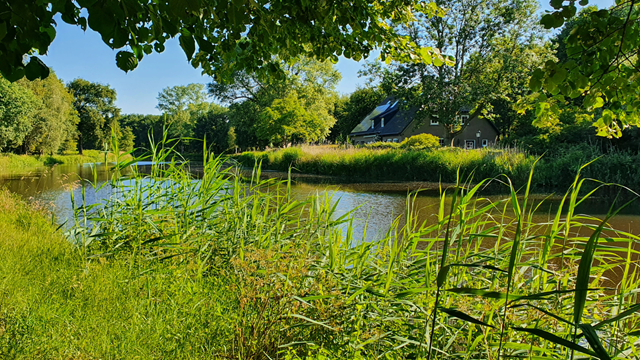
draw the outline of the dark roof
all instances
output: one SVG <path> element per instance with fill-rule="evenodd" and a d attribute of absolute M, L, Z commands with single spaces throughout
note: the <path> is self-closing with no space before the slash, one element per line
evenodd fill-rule
<path fill-rule="evenodd" d="M 398 100 L 392 97 L 387 97 L 357 126 L 352 131 L 350 135 L 393 135 L 401 133 L 411 122 L 418 108 L 404 109 Z M 384 119 L 384 128 L 382 125 L 382 119 Z M 370 127 L 373 119 L 374 126 Z"/>
<path fill-rule="evenodd" d="M 393 97 L 387 97 L 368 115 L 362 121 L 359 125 L 354 128 L 350 134 L 351 136 L 368 135 L 375 135 L 384 136 L 401 134 L 412 121 L 418 109 L 417 107 L 408 108 L 404 108 L 400 102 Z M 468 114 L 471 108 L 467 107 L 462 107 L 459 111 L 463 114 Z M 485 119 L 499 135 L 500 132 L 491 120 Z M 375 124 L 371 128 L 371 119 Z M 383 128 L 382 126 L 382 119 L 385 119 Z"/>

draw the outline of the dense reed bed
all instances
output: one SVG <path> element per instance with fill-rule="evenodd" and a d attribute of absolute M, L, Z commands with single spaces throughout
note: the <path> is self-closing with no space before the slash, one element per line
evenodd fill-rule
<path fill-rule="evenodd" d="M 62 250 L 48 250 L 46 241 L 3 239 L 14 249 L 29 244 L 19 257 L 2 245 L 2 264 L 12 263 L 13 269 L 2 270 L 0 328 L 0 351 L 19 357 L 129 358 L 332 359 L 577 359 L 581 358 L 624 359 L 640 357 L 640 323 L 638 299 L 638 235 L 611 228 L 606 221 L 623 205 L 612 201 L 611 214 L 603 220 L 574 213 L 583 198 L 577 195 L 588 181 L 575 176 L 558 211 L 542 224 L 531 221 L 537 203 L 530 202 L 531 175 L 519 192 L 504 175 L 492 180 L 505 186 L 509 194 L 503 201 L 491 201 L 478 195 L 489 179 L 472 186 L 459 181 L 442 194 L 436 224 L 418 223 L 413 194 L 407 198 L 406 214 L 395 221 L 384 237 L 369 243 L 353 236 L 351 215 L 335 216 L 335 199 L 320 195 L 302 201 L 291 198 L 288 181 L 261 180 L 259 167 L 249 179 L 242 179 L 218 157 L 206 156 L 200 180 L 193 179 L 186 164 L 171 162 L 172 152 L 161 146 L 149 156 L 156 164 L 145 174 L 138 172 L 133 162 L 119 162 L 109 184 L 85 183 L 81 198 L 75 198 L 76 216 L 65 232 L 73 247 L 54 240 Z M 15 280 L 4 277 L 13 270 L 40 281 L 20 283 L 28 289 L 22 304 Z M 102 187 L 112 194 L 103 203 L 87 205 L 84 194 Z M 18 271 L 23 260 L 32 266 Z M 53 343 L 45 335 L 57 334 Z"/>
<path fill-rule="evenodd" d="M 310 174 L 338 176 L 344 179 L 359 181 L 419 181 L 455 183 L 458 172 L 464 176 L 474 175 L 476 179 L 492 178 L 501 175 L 507 175 L 517 187 L 525 185 L 531 168 L 537 158 L 517 149 L 481 149 L 468 151 L 457 148 L 442 148 L 430 150 L 403 149 L 388 143 L 378 143 L 365 147 L 343 149 L 336 146 L 305 146 L 259 152 L 245 152 L 235 157 L 244 167 L 252 167 L 261 162 L 266 169 L 286 171 L 291 167 L 293 171 Z M 569 187 L 581 165 L 595 160 L 592 165 L 584 170 L 584 176 L 609 183 L 618 183 L 634 189 L 640 189 L 640 155 L 614 151 L 604 154 L 591 147 L 559 149 L 553 156 L 543 156 L 537 165 L 532 186 L 535 191 L 563 191 Z M 593 184 L 585 184 L 591 188 Z"/>

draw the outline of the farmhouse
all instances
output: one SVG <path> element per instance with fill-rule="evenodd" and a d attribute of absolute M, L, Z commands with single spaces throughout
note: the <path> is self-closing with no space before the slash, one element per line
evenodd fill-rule
<path fill-rule="evenodd" d="M 400 142 L 411 136 L 424 133 L 431 134 L 440 138 L 441 145 L 444 145 L 445 130 L 435 117 L 421 123 L 414 119 L 418 108 L 402 109 L 398 100 L 388 97 L 357 125 L 349 135 L 354 144 L 363 144 L 380 141 L 387 142 Z M 492 122 L 487 119 L 476 116 L 469 120 L 469 110 L 461 109 L 459 117 L 459 121 L 463 124 L 468 123 L 465 129 L 454 138 L 453 145 L 467 149 L 481 148 L 494 145 L 499 134 L 498 130 Z"/>

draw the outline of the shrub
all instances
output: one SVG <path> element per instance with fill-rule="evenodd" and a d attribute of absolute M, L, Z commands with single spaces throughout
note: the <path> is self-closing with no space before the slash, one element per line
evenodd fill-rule
<path fill-rule="evenodd" d="M 378 142 L 370 143 L 365 145 L 366 148 L 375 149 L 392 149 L 399 148 L 401 144 L 397 143 L 389 142 L 384 142 L 380 141 Z"/>
<path fill-rule="evenodd" d="M 420 134 L 407 138 L 401 143 L 400 147 L 410 149 L 434 149 L 440 147 L 439 138 L 433 135 L 429 134 Z"/>

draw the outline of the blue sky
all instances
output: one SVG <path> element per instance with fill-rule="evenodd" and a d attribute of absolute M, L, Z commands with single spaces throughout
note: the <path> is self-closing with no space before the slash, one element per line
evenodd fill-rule
<path fill-rule="evenodd" d="M 160 114 L 156 107 L 158 93 L 165 87 L 195 83 L 208 83 L 211 78 L 201 75 L 201 70 L 193 68 L 188 62 L 177 41 L 174 39 L 166 44 L 166 50 L 160 54 L 156 53 L 146 56 L 135 71 L 124 73 L 115 66 L 115 52 L 105 45 L 98 34 L 90 30 L 84 32 L 78 27 L 69 25 L 59 20 L 56 38 L 50 47 L 47 56 L 43 59 L 56 73 L 59 78 L 66 82 L 79 78 L 111 85 L 117 92 L 117 106 L 121 108 L 123 113 Z M 337 65 L 338 69 L 342 74 L 342 80 L 338 87 L 338 92 L 346 94 L 351 93 L 359 85 L 364 85 L 366 79 L 358 78 L 357 73 L 365 61 L 358 62 L 348 59 L 341 58 Z M 613 4 L 613 0 L 593 0 L 589 2 L 603 8 Z M 544 9 L 549 9 L 548 1 L 540 1 Z"/>

